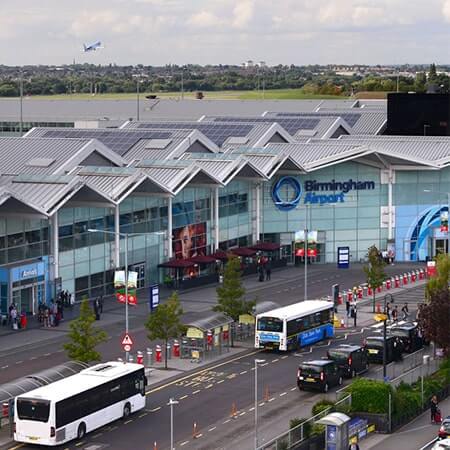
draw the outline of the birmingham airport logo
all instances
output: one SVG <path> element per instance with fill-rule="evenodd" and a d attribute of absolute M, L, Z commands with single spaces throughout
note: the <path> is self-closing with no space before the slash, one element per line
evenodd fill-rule
<path fill-rule="evenodd" d="M 304 182 L 304 189 L 306 193 L 304 199 L 304 204 L 326 204 L 343 203 L 345 200 L 345 194 L 352 190 L 371 190 L 375 189 L 375 181 L 355 181 L 351 179 L 344 182 L 336 182 L 334 179 L 328 182 L 318 182 L 315 180 L 309 180 Z M 303 191 L 301 184 L 297 179 L 291 176 L 284 176 L 274 183 L 272 190 L 272 197 L 276 207 L 282 211 L 289 211 L 295 209 L 300 202 Z M 324 193 L 316 194 L 316 191 L 342 191 L 339 193 Z"/>

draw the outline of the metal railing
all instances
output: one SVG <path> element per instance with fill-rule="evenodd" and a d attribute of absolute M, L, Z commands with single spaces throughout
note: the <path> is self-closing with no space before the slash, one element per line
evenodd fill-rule
<path fill-rule="evenodd" d="M 327 408 L 316 415 L 302 422 L 294 427 L 270 440 L 258 446 L 257 450 L 274 450 L 289 449 L 299 444 L 303 441 L 314 435 L 314 426 L 316 422 L 330 413 L 330 412 L 349 409 L 351 405 L 351 395 L 348 394 L 332 406 Z"/>
<path fill-rule="evenodd" d="M 438 370 L 442 360 L 438 359 L 432 359 L 430 358 L 427 362 L 415 367 L 414 367 L 400 375 L 395 378 L 391 379 L 389 382 L 392 386 L 396 387 L 403 382 L 408 384 L 412 384 L 416 382 L 423 377 L 426 377 L 433 374 Z"/>
<path fill-rule="evenodd" d="M 423 357 L 427 354 L 424 348 L 410 354 L 404 355 L 401 361 L 397 362 L 393 362 L 387 365 L 386 366 L 386 375 L 388 380 L 392 380 L 397 378 L 403 374 L 423 364 Z M 368 376 L 370 378 L 379 380 L 383 381 L 383 369 L 381 366 L 375 373 Z"/>

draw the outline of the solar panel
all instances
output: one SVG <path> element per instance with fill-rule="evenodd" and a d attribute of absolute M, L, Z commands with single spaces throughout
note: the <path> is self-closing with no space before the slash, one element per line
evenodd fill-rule
<path fill-rule="evenodd" d="M 360 113 L 333 112 L 332 112 L 307 112 L 303 113 L 275 113 L 277 123 L 279 120 L 279 118 L 290 118 L 299 117 L 299 118 L 311 116 L 324 117 L 342 117 L 352 128 L 356 124 L 361 117 Z"/>
<path fill-rule="evenodd" d="M 205 123 L 199 122 L 149 122 L 138 124 L 138 129 L 166 129 L 170 130 L 183 129 L 196 129 L 200 131 L 218 146 L 222 146 L 225 141 L 230 137 L 246 137 L 252 131 L 253 127 L 251 124 L 239 124 L 241 123 L 227 124 Z"/>
<path fill-rule="evenodd" d="M 122 156 L 140 140 L 143 139 L 167 139 L 171 137 L 171 132 L 158 132 L 139 130 L 128 131 L 122 130 L 95 130 L 75 129 L 63 130 L 59 129 L 57 130 L 49 130 L 44 133 L 43 137 L 72 138 L 81 138 L 96 139 L 115 152 Z"/>

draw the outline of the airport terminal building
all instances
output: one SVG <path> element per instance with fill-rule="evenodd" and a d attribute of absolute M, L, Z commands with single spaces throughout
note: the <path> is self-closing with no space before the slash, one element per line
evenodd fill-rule
<path fill-rule="evenodd" d="M 0 137 L 1 172 L 0 181 L 0 309 L 4 314 L 12 300 L 26 313 L 36 313 L 39 302 L 51 300 L 60 289 L 68 290 L 78 299 L 112 293 L 114 270 L 123 267 L 126 241 L 129 269 L 138 272 L 138 287 L 146 287 L 154 283 L 176 283 L 181 288 L 216 280 L 221 261 L 231 252 L 241 257 L 244 269 L 253 271 L 260 255 L 268 256 L 274 265 L 305 261 L 305 229 L 308 237 L 307 256 L 311 263 L 336 263 L 337 247 L 349 247 L 352 261 L 363 260 L 370 245 L 395 252 L 395 259 L 403 261 L 423 260 L 447 249 L 448 204 L 450 188 L 450 137 L 382 136 L 387 114 L 377 108 L 354 108 L 348 105 L 344 108 L 294 113 L 268 112 L 258 116 L 206 116 L 190 121 L 156 120 L 124 123 L 120 129 L 34 128 L 23 137 Z"/>

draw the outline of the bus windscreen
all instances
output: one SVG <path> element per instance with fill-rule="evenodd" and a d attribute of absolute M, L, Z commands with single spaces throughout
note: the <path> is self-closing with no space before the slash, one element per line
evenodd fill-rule
<path fill-rule="evenodd" d="M 257 327 L 258 331 L 278 332 L 282 332 L 283 330 L 283 321 L 279 319 L 275 318 L 267 317 L 263 317 L 258 319 L 258 323 Z"/>
<path fill-rule="evenodd" d="M 49 418 L 50 406 L 50 402 L 45 400 L 38 400 L 22 398 L 18 398 L 17 401 L 17 411 L 19 419 L 24 420 L 28 420 L 42 422 L 47 422 Z"/>

